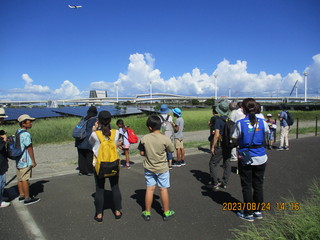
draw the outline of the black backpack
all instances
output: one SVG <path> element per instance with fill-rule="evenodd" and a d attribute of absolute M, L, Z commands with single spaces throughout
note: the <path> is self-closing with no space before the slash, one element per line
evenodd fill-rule
<path fill-rule="evenodd" d="M 224 147 L 230 149 L 231 149 L 237 146 L 237 144 L 235 143 L 233 143 L 232 138 L 233 131 L 235 127 L 235 122 L 234 122 L 228 118 L 227 119 L 223 119 L 225 122 L 224 131 L 222 135 L 222 147 Z"/>
<path fill-rule="evenodd" d="M 87 120 L 83 118 L 82 118 L 74 128 L 72 133 L 72 137 L 76 138 L 76 139 L 80 140 L 84 139 L 87 135 L 87 130 L 86 132 L 87 124 L 88 120 Z"/>
<path fill-rule="evenodd" d="M 286 110 L 287 118 L 288 119 L 285 119 L 288 125 L 291 126 L 293 125 L 294 121 L 294 120 L 291 114 L 287 111 Z"/>
<path fill-rule="evenodd" d="M 25 150 L 25 147 L 22 151 L 21 149 L 20 138 L 20 134 L 24 132 L 28 132 L 25 130 L 21 130 L 20 132 L 16 132 L 14 136 L 10 136 L 8 139 L 7 144 L 7 157 L 13 160 L 20 160 L 21 157 Z"/>

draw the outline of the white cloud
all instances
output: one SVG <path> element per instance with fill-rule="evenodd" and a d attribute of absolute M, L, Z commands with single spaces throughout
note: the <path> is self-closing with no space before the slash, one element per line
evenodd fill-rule
<path fill-rule="evenodd" d="M 58 89 L 54 90 L 55 99 L 58 97 L 59 98 L 71 98 L 71 99 L 76 97 L 80 95 L 80 91 L 79 90 L 74 84 L 67 80 L 66 80 L 60 85 L 62 86 Z"/>
<path fill-rule="evenodd" d="M 312 57 L 313 61 L 313 63 L 308 67 L 304 71 L 308 73 L 307 77 L 308 83 L 308 91 L 313 91 L 313 93 L 315 93 L 320 94 L 320 54 L 318 54 Z"/>
<path fill-rule="evenodd" d="M 215 74 L 217 77 L 218 96 L 224 95 L 228 95 L 229 87 L 232 91 L 232 95 L 245 96 L 261 95 L 261 93 L 267 96 L 274 96 L 278 91 L 285 96 L 289 94 L 297 79 L 301 84 L 304 81 L 302 75 L 296 70 L 283 77 L 281 74 L 268 74 L 262 70 L 260 73 L 249 73 L 247 70 L 247 62 L 238 60 L 234 64 L 225 59 L 218 64 L 211 74 L 203 73 L 197 68 L 192 69 L 191 72 L 185 73 L 181 76 L 172 77 L 166 80 L 161 77 L 161 70 L 154 68 L 155 60 L 150 53 L 142 54 L 137 53 L 130 55 L 127 73 L 120 73 L 116 83 L 118 84 L 119 94 L 123 96 L 131 96 L 140 93 L 149 93 L 150 85 L 152 81 L 152 88 L 153 92 L 166 93 L 171 93 L 185 95 L 196 95 L 213 96 L 215 91 Z M 90 87 L 94 89 L 100 89 L 107 90 L 110 96 L 114 96 L 116 89 L 113 83 L 108 83 L 102 81 L 91 83 Z M 313 57 L 315 63 L 309 68 L 320 70 L 320 54 Z"/>
<path fill-rule="evenodd" d="M 24 90 L 37 93 L 42 93 L 49 92 L 50 90 L 48 86 L 34 85 L 33 86 L 33 81 L 29 76 L 28 74 L 22 74 L 22 77 L 25 82 L 25 85 Z"/>

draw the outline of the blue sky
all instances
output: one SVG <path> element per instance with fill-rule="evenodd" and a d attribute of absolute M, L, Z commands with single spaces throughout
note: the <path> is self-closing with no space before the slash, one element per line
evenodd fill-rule
<path fill-rule="evenodd" d="M 218 95 L 227 95 L 230 87 L 233 96 L 288 95 L 297 79 L 299 93 L 304 93 L 303 72 L 308 70 L 308 93 L 320 95 L 320 1 L 316 0 L 192 0 L 186 1 L 168 0 L 7 0 L 1 0 L 0 5 L 0 100 L 8 99 L 15 100 L 52 99 L 87 97 L 90 89 L 106 89 L 110 96 L 115 96 L 115 83 L 118 83 L 119 96 L 130 96 L 141 93 L 148 93 L 152 82 L 153 92 L 163 92 L 189 95 L 214 96 L 214 89 L 218 87 Z M 83 5 L 78 9 L 69 9 L 68 5 Z M 215 86 L 215 74 L 219 86 Z"/>

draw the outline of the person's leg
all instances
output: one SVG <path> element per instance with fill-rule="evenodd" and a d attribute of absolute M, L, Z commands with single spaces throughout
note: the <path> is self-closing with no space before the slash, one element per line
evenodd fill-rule
<path fill-rule="evenodd" d="M 86 173 L 89 174 L 93 174 L 94 170 L 93 165 L 93 151 L 91 150 L 86 150 Z"/>
<path fill-rule="evenodd" d="M 169 207 L 169 198 L 168 189 L 166 188 L 159 188 L 160 196 L 163 209 L 164 212 L 166 212 L 170 210 Z"/>
<path fill-rule="evenodd" d="M 146 190 L 145 199 L 145 210 L 148 212 L 152 211 L 151 210 L 151 208 L 153 200 L 154 191 L 156 186 L 155 185 L 153 186 L 147 186 Z"/>
<path fill-rule="evenodd" d="M 256 206 L 261 206 L 264 200 L 263 195 L 263 189 L 264 175 L 266 167 L 266 162 L 265 164 L 254 166 L 252 166 L 252 184 L 254 192 L 253 193 L 253 202 L 256 203 Z M 257 211 L 260 211 L 260 209 L 257 209 Z"/>
<path fill-rule="evenodd" d="M 285 134 L 285 130 L 283 126 L 281 126 L 280 129 L 280 146 L 278 147 L 284 147 L 284 140 Z"/>
<path fill-rule="evenodd" d="M 184 161 L 185 159 L 185 152 L 184 148 L 180 148 L 181 154 L 181 160 Z"/>
<path fill-rule="evenodd" d="M 78 152 L 78 161 L 79 175 L 86 174 L 87 174 L 86 169 L 86 162 L 85 149 L 81 149 L 77 148 Z"/>
<path fill-rule="evenodd" d="M 28 199 L 30 198 L 29 191 L 29 184 L 28 180 L 24 181 L 19 181 L 18 184 L 19 194 L 20 196 L 24 196 L 26 198 L 24 199 Z"/>
<path fill-rule="evenodd" d="M 284 134 L 284 145 L 285 147 L 289 147 L 289 137 L 288 139 L 289 135 L 289 126 L 288 126 L 284 128 L 285 133 Z"/>
<path fill-rule="evenodd" d="M 96 217 L 98 218 L 102 218 L 103 214 L 104 198 L 104 190 L 105 178 L 103 178 L 99 179 L 95 173 L 95 180 L 96 188 L 95 199 Z"/>
<path fill-rule="evenodd" d="M 181 160 L 181 149 L 179 148 L 176 149 L 177 157 L 176 161 L 180 162 Z"/>
<path fill-rule="evenodd" d="M 109 180 L 112 192 L 113 200 L 114 207 L 115 213 L 117 216 L 121 214 L 120 211 L 122 208 L 122 199 L 120 190 L 119 185 L 119 175 L 115 175 L 117 176 L 110 177 Z"/>
<path fill-rule="evenodd" d="M 213 185 L 217 185 L 218 183 L 217 171 L 217 167 L 222 158 L 222 150 L 220 148 L 216 148 L 215 150 L 215 154 L 211 156 L 209 163 L 209 165 L 210 175 L 212 179 L 212 183 Z"/>
<path fill-rule="evenodd" d="M 240 161 L 238 164 L 238 165 L 241 182 L 243 198 L 243 203 L 247 206 L 249 202 L 250 205 L 253 201 L 252 190 L 252 166 L 250 165 L 243 166 L 241 163 Z M 251 215 L 252 213 L 251 208 L 250 210 L 245 207 L 244 209 L 244 213 L 247 215 Z"/>
<path fill-rule="evenodd" d="M 0 175 L 0 205 L 2 202 L 4 189 L 6 181 L 6 175 L 4 174 L 2 175 Z"/>
<path fill-rule="evenodd" d="M 129 149 L 124 149 L 124 151 L 126 159 L 126 166 L 129 167 L 130 166 L 130 162 Z"/>
<path fill-rule="evenodd" d="M 172 153 L 170 152 L 168 152 L 166 153 L 169 167 L 172 167 Z"/>

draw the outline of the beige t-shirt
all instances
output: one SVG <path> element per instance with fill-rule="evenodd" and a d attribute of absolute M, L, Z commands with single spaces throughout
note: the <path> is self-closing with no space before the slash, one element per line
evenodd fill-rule
<path fill-rule="evenodd" d="M 138 147 L 139 150 L 145 152 L 145 157 L 146 157 L 143 163 L 144 168 L 154 173 L 163 173 L 169 170 L 168 165 L 166 154 L 166 152 L 174 152 L 174 147 L 170 139 L 166 136 L 160 133 L 151 133 L 146 135 L 142 138 Z"/>

